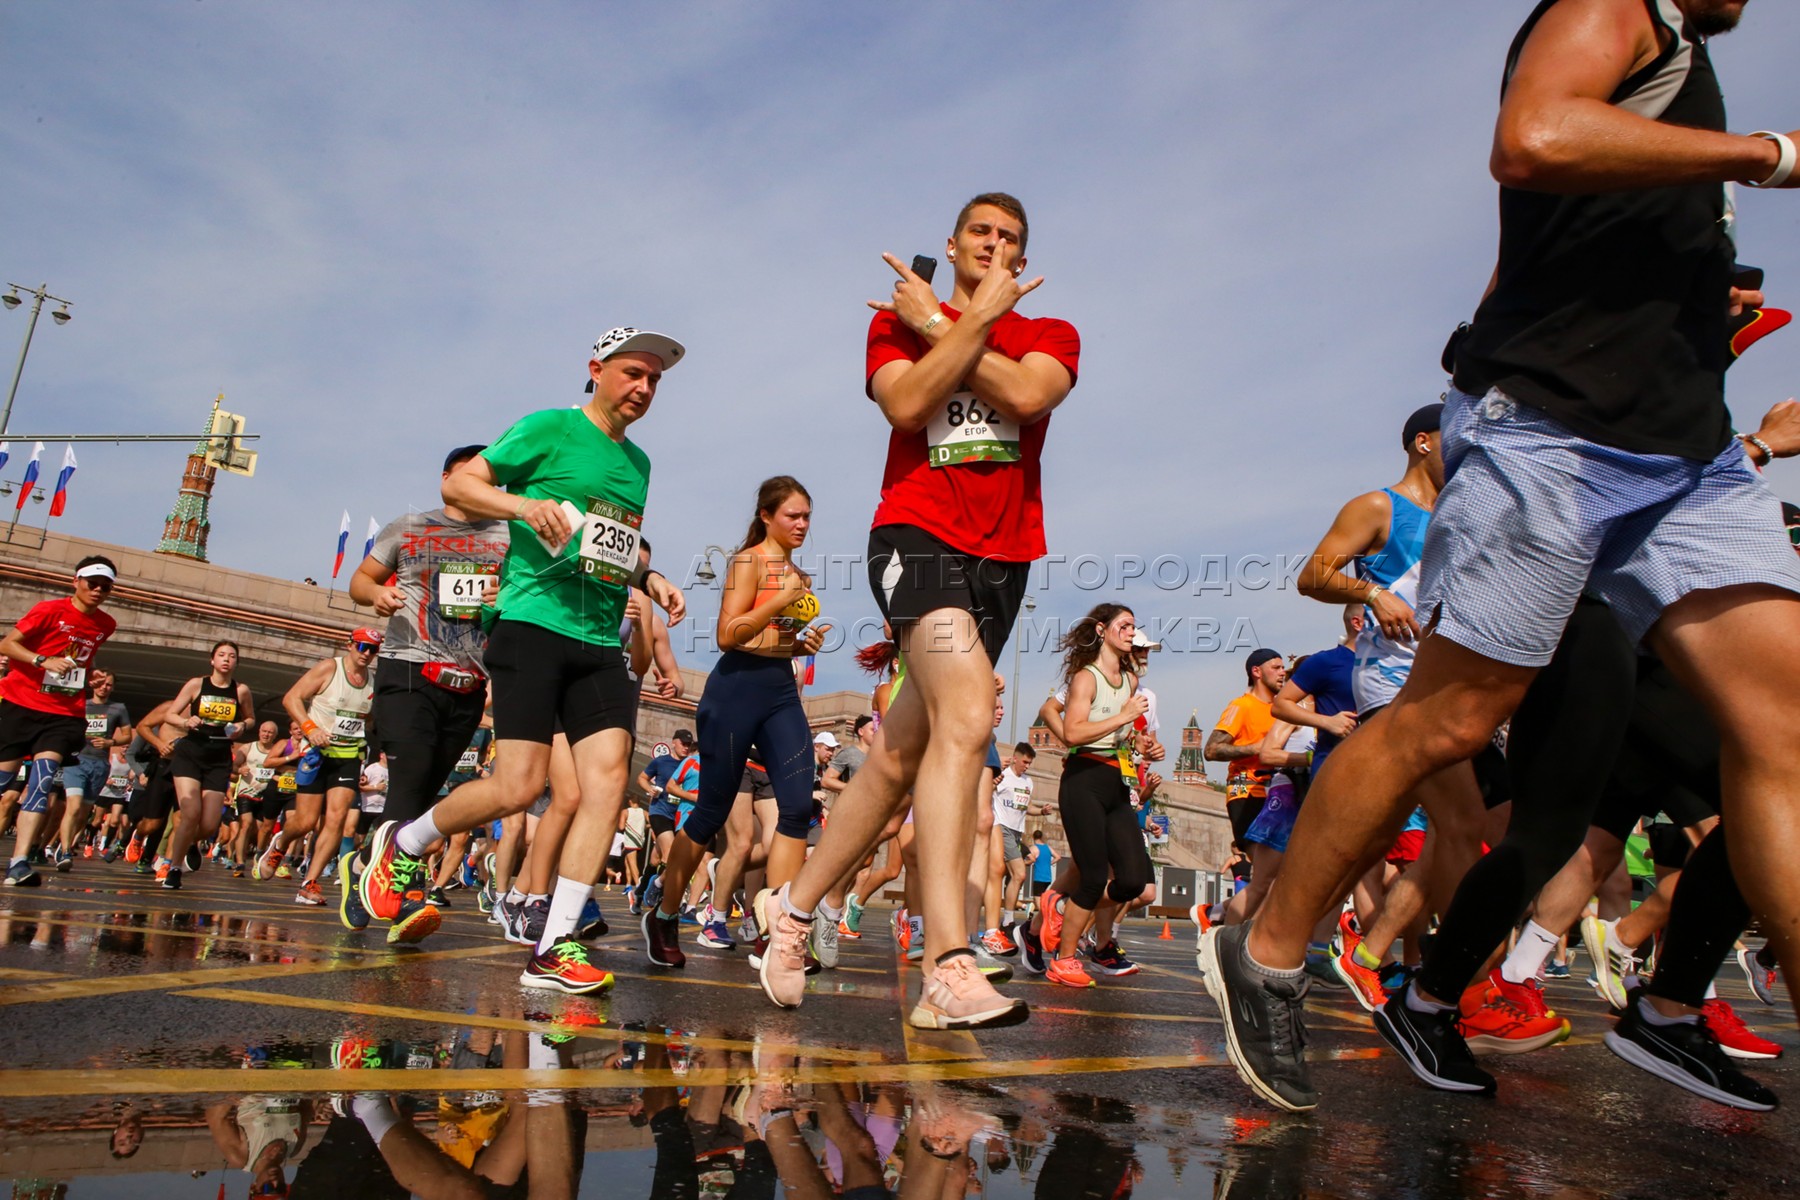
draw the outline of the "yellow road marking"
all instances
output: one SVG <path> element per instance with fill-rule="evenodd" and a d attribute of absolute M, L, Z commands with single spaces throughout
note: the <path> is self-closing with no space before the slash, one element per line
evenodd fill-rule
<path fill-rule="evenodd" d="M 107 922 L 74 920 L 66 918 L 34 917 L 26 919 L 33 923 L 95 929 L 122 934 L 137 934 L 149 937 L 167 937 L 238 942 L 301 950 L 314 950 L 362 955 L 387 954 L 392 952 L 356 947 L 334 946 L 284 940 L 251 937 L 221 932 L 202 932 L 120 924 Z"/>
<path fill-rule="evenodd" d="M 55 972 L 24 968 L 0 968 L 0 979 L 50 979 L 67 978 L 66 974 Z"/>
<path fill-rule="evenodd" d="M 316 963 L 269 963 L 244 966 L 26 984 L 0 991 L 0 1005 L 89 998 L 126 993 L 249 981 L 266 982 L 274 979 L 405 966 L 412 964 L 493 956 L 514 949 L 508 946 L 406 954 L 360 960 Z"/>
<path fill-rule="evenodd" d="M 908 981 L 909 970 L 903 959 L 896 967 L 896 990 L 900 1003 L 900 1018 L 903 1041 L 907 1060 L 912 1063 L 923 1063 L 980 1060 L 986 1057 L 972 1032 L 967 1030 L 925 1030 L 915 1028 L 910 1021 L 913 987 Z"/>
<path fill-rule="evenodd" d="M 875 1051 L 777 1045 L 766 1042 L 682 1035 L 674 1038 L 656 1032 L 562 1023 L 552 1020 L 532 1020 L 413 1008 L 247 990 L 208 987 L 176 991 L 173 995 L 250 1004 L 415 1021 L 441 1025 L 487 1028 L 534 1033 L 564 1033 L 583 1038 L 683 1045 L 727 1050 L 775 1052 L 851 1062 L 879 1063 L 888 1061 L 887 1056 Z"/>

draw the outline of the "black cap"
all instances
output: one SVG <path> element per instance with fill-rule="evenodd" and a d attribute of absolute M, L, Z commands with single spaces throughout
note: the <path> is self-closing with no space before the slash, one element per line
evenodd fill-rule
<path fill-rule="evenodd" d="M 1444 406 L 1441 401 L 1421 407 L 1409 416 L 1403 427 L 1402 442 L 1403 448 L 1410 452 L 1418 434 L 1425 432 L 1437 432 L 1440 428 L 1441 415 Z"/>
<path fill-rule="evenodd" d="M 1267 648 L 1261 648 L 1251 652 L 1245 663 L 1246 674 L 1271 660 L 1278 660 L 1283 657 L 1278 651 Z"/>
<path fill-rule="evenodd" d="M 484 444 L 476 444 L 463 446 L 453 450 L 445 457 L 443 468 L 443 472 L 448 473 L 455 465 L 473 458 L 481 453 L 488 447 Z"/>
<path fill-rule="evenodd" d="M 694 733 L 690 730 L 684 728 L 675 730 L 671 739 L 682 741 L 689 745 L 694 745 L 696 741 Z"/>

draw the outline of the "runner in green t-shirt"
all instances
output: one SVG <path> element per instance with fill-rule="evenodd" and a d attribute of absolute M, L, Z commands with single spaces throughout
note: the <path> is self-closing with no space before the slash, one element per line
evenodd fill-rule
<path fill-rule="evenodd" d="M 572 748 L 582 799 L 565 839 L 543 935 L 520 980 L 525 986 L 581 993 L 608 988 L 613 975 L 594 965 L 573 933 L 611 843 L 627 781 L 638 687 L 621 652 L 619 633 L 629 586 L 640 586 L 677 624 L 686 612 L 681 590 L 640 563 L 639 544 L 650 470 L 647 457 L 624 434 L 649 408 L 663 373 L 685 353 L 680 343 L 660 334 L 619 327 L 596 341 L 589 364 L 591 401 L 581 408 L 547 410 L 526 416 L 463 468 L 445 477 L 443 497 L 473 520 L 508 518 L 514 525 L 485 659 L 492 686 L 496 751 L 493 774 L 461 785 L 420 818 L 401 826 L 386 822 L 376 832 L 360 888 L 370 915 L 392 922 L 389 941 L 413 941 L 431 932 L 425 921 L 415 935 L 402 913 L 405 881 L 438 841 L 527 808 L 542 792 L 559 723 Z"/>

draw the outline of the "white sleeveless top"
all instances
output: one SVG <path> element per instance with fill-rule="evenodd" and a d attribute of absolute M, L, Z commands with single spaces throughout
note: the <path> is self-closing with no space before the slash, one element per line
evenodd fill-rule
<path fill-rule="evenodd" d="M 1090 664 L 1083 669 L 1092 674 L 1095 681 L 1096 692 L 1089 714 L 1089 721 L 1098 721 L 1118 716 L 1135 693 L 1135 684 L 1129 672 L 1121 672 L 1121 684 L 1116 687 L 1110 683 L 1097 664 Z M 1070 748 L 1070 754 L 1086 751 L 1110 756 L 1119 746 L 1128 744 L 1134 731 L 1130 722 L 1094 741 Z"/>
<path fill-rule="evenodd" d="M 367 683 L 359 688 L 350 683 L 345 672 L 343 658 L 339 656 L 333 660 L 334 670 L 330 683 L 312 698 L 308 712 L 309 718 L 330 736 L 331 742 L 322 752 L 326 757 L 345 758 L 359 756 L 366 742 L 367 715 L 372 708 L 373 686 L 373 670 L 369 674 Z"/>

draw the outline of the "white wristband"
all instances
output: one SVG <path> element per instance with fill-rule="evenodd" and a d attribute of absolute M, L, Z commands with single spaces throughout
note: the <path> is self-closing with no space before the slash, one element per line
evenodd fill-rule
<path fill-rule="evenodd" d="M 937 325 L 947 320 L 947 317 L 940 311 L 932 315 L 923 325 L 922 332 L 924 335 L 928 335 L 935 329 Z"/>
<path fill-rule="evenodd" d="M 1778 161 L 1772 173 L 1761 181 L 1745 181 L 1748 186 L 1758 188 L 1771 188 L 1780 187 L 1788 181 L 1796 165 L 1796 145 L 1790 137 L 1780 132 L 1763 130 L 1754 132 L 1748 136 L 1765 138 L 1775 142 L 1779 151 Z"/>

